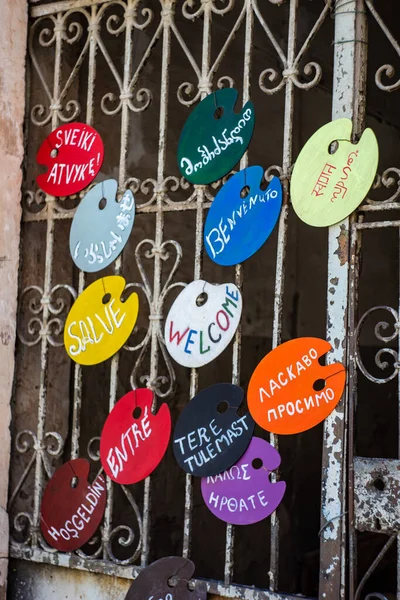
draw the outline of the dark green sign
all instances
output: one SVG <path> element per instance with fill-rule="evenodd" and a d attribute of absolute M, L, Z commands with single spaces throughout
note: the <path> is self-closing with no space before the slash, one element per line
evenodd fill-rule
<path fill-rule="evenodd" d="M 254 105 L 249 100 L 239 113 L 233 112 L 238 96 L 237 89 L 227 88 L 212 93 L 200 102 L 188 118 L 181 133 L 178 148 L 178 163 L 181 174 L 190 182 L 196 184 L 206 184 L 214 182 L 228 173 L 238 162 L 248 147 L 254 128 Z"/>

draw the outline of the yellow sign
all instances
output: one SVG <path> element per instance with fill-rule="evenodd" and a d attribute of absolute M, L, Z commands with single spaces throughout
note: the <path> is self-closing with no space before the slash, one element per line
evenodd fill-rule
<path fill-rule="evenodd" d="M 112 356 L 124 345 L 132 331 L 137 319 L 139 307 L 138 295 L 134 293 L 130 295 L 126 301 L 122 302 L 120 298 L 125 286 L 125 279 L 120 276 L 108 276 L 97 280 L 85 289 L 72 306 L 65 323 L 64 334 L 64 342 L 68 355 L 76 362 L 83 365 L 93 365 L 104 361 Z"/>
<path fill-rule="evenodd" d="M 301 151 L 294 166 L 290 188 L 293 207 L 299 218 L 309 225 L 318 227 L 329 226 L 339 222 L 351 214 L 363 201 L 374 181 L 378 163 L 378 145 L 374 132 L 370 129 L 365 129 L 358 144 L 351 143 L 352 124 L 351 120 L 343 118 L 331 122 L 320 128 L 307 142 Z"/>

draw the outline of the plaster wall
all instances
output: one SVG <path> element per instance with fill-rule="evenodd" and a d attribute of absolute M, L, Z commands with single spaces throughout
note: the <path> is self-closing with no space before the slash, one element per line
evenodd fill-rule
<path fill-rule="evenodd" d="M 0 600 L 5 600 L 8 562 L 8 518 L 6 510 L 8 495 L 8 479 L 10 455 L 10 402 L 13 385 L 19 255 L 20 237 L 22 166 L 24 156 L 23 125 L 25 106 L 25 67 L 27 20 L 27 4 L 25 0 L 0 0 L 1 27 L 0 32 L 0 185 L 1 192 L 0 213 L 0 398 Z"/>

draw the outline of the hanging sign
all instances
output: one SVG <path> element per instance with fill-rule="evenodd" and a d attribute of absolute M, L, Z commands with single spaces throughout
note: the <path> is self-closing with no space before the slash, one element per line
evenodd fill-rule
<path fill-rule="evenodd" d="M 183 366 L 194 368 L 200 367 L 212 361 L 226 348 L 232 339 L 239 324 L 242 308 L 242 299 L 238 288 L 232 283 L 217 285 L 210 284 L 202 280 L 195 280 L 186 286 L 176 299 L 169 312 L 166 322 L 164 335 L 167 349 L 174 360 Z"/>
<path fill-rule="evenodd" d="M 181 174 L 190 182 L 194 184 L 206 184 L 216 181 L 228 173 L 238 162 L 248 147 L 254 128 L 254 107 L 252 102 L 248 101 L 238 114 L 233 111 L 238 97 L 238 91 L 230 87 L 212 93 L 202 100 L 190 115 L 185 124 L 179 140 L 178 151 L 178 164 Z"/>
<path fill-rule="evenodd" d="M 118 185 L 116 180 L 110 179 L 95 185 L 85 196 L 77 208 L 72 224 L 70 234 L 70 252 L 74 262 L 78 268 L 86 272 L 95 272 L 107 267 L 119 256 L 128 240 L 133 224 L 135 216 L 135 202 L 131 190 L 126 190 L 120 202 L 118 202 L 116 197 Z"/>
<path fill-rule="evenodd" d="M 94 180 L 100 169 L 104 158 L 104 148 L 102 140 L 97 131 L 88 125 L 76 122 L 62 125 L 50 133 L 41 145 L 36 158 L 38 164 L 47 166 L 47 172 L 37 176 L 37 184 L 45 193 L 55 196 L 69 196 L 82 190 Z"/>
<path fill-rule="evenodd" d="M 280 345 L 264 357 L 254 371 L 249 384 L 247 395 L 249 410 L 256 423 L 266 430 L 278 434 L 289 434 L 300 433 L 313 427 L 322 421 L 334 410 L 343 393 L 346 377 L 345 368 L 340 362 L 322 366 L 318 360 L 333 348 L 330 343 L 318 338 L 305 337 L 291 340 Z"/>
<path fill-rule="evenodd" d="M 244 391 L 238 386 L 227 383 L 221 383 L 209 387 L 203 390 L 192 399 L 181 414 L 174 430 L 173 449 L 178 463 L 187 473 L 200 477 L 218 474 L 232 466 L 243 454 L 249 443 L 253 433 L 255 424 L 249 413 L 239 416 L 237 412 L 244 399 Z"/>
<path fill-rule="evenodd" d="M 97 280 L 87 287 L 80 295 L 72 306 L 65 323 L 64 330 L 64 344 L 70 358 L 81 365 L 92 365 L 97 364 L 111 357 L 125 344 L 135 325 L 139 308 L 139 302 L 137 293 L 132 293 L 125 301 L 121 302 L 121 296 L 125 288 L 125 279 L 121 276 L 108 276 Z"/>
<path fill-rule="evenodd" d="M 190 582 L 195 570 L 195 566 L 193 562 L 188 559 L 181 557 L 165 557 L 156 561 L 141 571 L 138 576 L 133 582 L 124 600 L 207 600 L 207 592 L 206 583 L 202 581 Z"/>
<path fill-rule="evenodd" d="M 103 517 L 106 503 L 106 484 L 102 475 L 97 476 L 92 484 L 88 484 L 88 478 L 90 466 L 87 460 L 81 458 L 69 461 L 60 467 L 49 481 L 44 492 L 41 507 L 41 528 L 43 536 L 48 544 L 60 551 L 69 552 L 78 549 L 90 540 L 96 531 Z"/>
<path fill-rule="evenodd" d="M 378 146 L 374 131 L 366 128 L 357 144 L 351 143 L 352 125 L 351 120 L 344 118 L 330 122 L 319 129 L 307 142 L 301 151 L 294 166 L 290 188 L 293 207 L 299 218 L 309 225 L 318 227 L 329 226 L 339 222 L 351 214 L 365 198 L 374 181 L 378 163 Z"/>
<path fill-rule="evenodd" d="M 255 253 L 266 241 L 274 228 L 280 213 L 282 202 L 282 188 L 279 178 L 273 177 L 267 189 L 261 191 L 260 186 L 263 176 L 263 169 L 259 166 L 251 166 L 232 176 L 222 188 L 213 201 L 209 210 L 204 230 L 204 245 L 210 258 L 219 265 L 230 266 L 243 262 Z"/>
<path fill-rule="evenodd" d="M 277 450 L 264 440 L 257 437 L 253 437 L 246 451 L 237 463 L 225 472 L 215 476 L 206 477 L 201 480 L 201 487 L 203 498 L 208 508 L 215 516 L 229 524 L 240 525 L 246 525 L 258 522 L 269 516 L 278 507 L 285 493 L 286 483 L 282 481 L 271 483 L 269 474 L 280 466 L 281 458 Z"/>
<path fill-rule="evenodd" d="M 153 393 L 150 389 L 136 389 L 123 396 L 116 404 L 108 416 L 102 431 L 100 442 L 100 456 L 103 468 L 108 476 L 118 484 L 134 484 L 146 478 L 158 465 L 166 452 L 171 432 L 171 417 L 168 405 L 163 403 L 156 414 L 152 413 Z"/>

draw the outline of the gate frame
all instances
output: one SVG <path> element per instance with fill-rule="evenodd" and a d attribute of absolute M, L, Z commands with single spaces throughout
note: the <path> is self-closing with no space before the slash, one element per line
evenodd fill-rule
<path fill-rule="evenodd" d="M 346 599 L 347 512 L 348 466 L 347 462 L 348 412 L 348 380 L 342 400 L 324 424 L 324 432 L 321 497 L 321 530 L 319 598 L 326 600 Z M 346 117 L 353 120 L 353 141 L 357 140 L 363 129 L 365 120 L 367 68 L 367 15 L 364 0 L 335 0 L 333 5 L 335 22 L 334 57 L 332 104 L 332 120 Z M 346 365 L 348 360 L 348 338 L 355 333 L 350 330 L 348 322 L 348 302 L 352 282 L 349 278 L 350 238 L 352 216 L 329 228 L 328 241 L 327 322 L 327 340 L 332 344 L 333 350 L 329 355 L 327 362 L 341 362 Z"/>
<path fill-rule="evenodd" d="M 11 100 L 25 98 L 25 75 L 28 5 L 26 0 L 0 0 L 0 9 L 4 21 L 10 25 L 1 29 L 0 60 L 1 67 L 0 104 L 2 108 L 0 115 L 0 150 L 3 162 L 0 177 L 2 196 L 0 207 L 0 267 L 4 283 L 0 304 L 0 380 L 2 384 L 2 396 L 0 400 L 0 472 L 4 475 L 0 480 L 0 600 L 5 600 L 8 563 L 8 518 L 6 506 L 8 494 L 8 477 L 10 457 L 10 425 L 11 415 L 10 402 L 14 377 L 21 209 L 21 190 L 23 174 L 24 146 L 23 126 L 25 115 L 25 102 L 19 103 Z M 321 550 L 319 598 L 336 600 L 345 597 L 346 577 L 346 498 L 340 494 L 347 479 L 346 455 L 347 451 L 347 386 L 344 399 L 327 420 L 324 427 L 324 439 L 321 522 Z M 364 0 L 335 0 L 333 4 L 335 20 L 334 80 L 332 102 L 332 118 L 347 117 L 353 119 L 353 135 L 357 135 L 363 127 L 365 108 L 366 60 L 366 20 Z M 347 349 L 346 342 L 348 332 L 347 311 L 349 292 L 349 233 L 350 219 L 329 229 L 327 311 L 327 338 L 334 348 L 329 360 L 346 362 Z M 289 0 L 294 7 L 298 0 Z"/>

